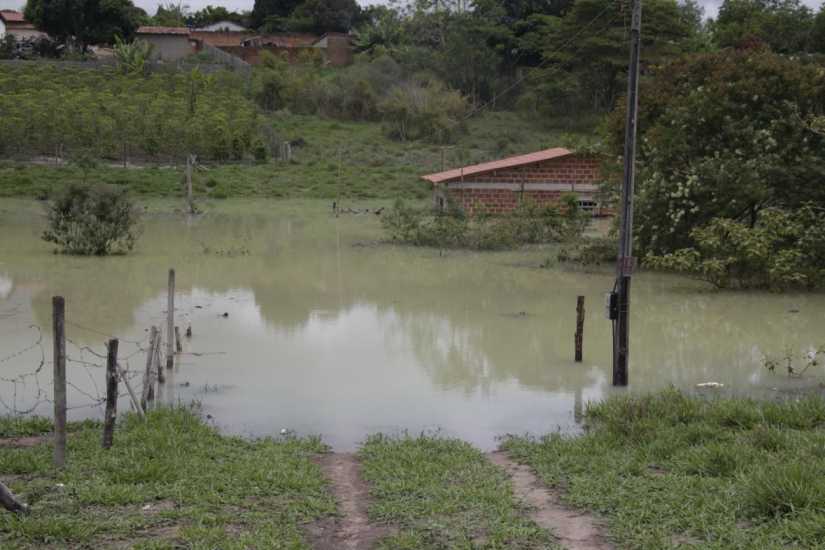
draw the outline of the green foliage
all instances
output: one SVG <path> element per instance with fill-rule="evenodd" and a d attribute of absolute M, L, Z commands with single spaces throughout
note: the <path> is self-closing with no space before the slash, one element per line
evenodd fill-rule
<path fill-rule="evenodd" d="M 586 215 L 578 211 L 574 202 L 563 207 L 553 205 L 539 206 L 529 201 L 524 201 L 510 213 L 497 216 L 478 214 L 472 217 L 465 216 L 461 210 L 451 203 L 445 212 L 411 208 L 399 199 L 390 211 L 382 217 L 382 225 L 391 240 L 412 245 L 445 248 L 464 248 L 480 250 L 490 250 L 512 248 L 524 245 L 557 242 L 571 239 L 580 235 L 587 221 Z"/>
<path fill-rule="evenodd" d="M 738 47 L 751 45 L 756 42 L 767 44 L 776 53 L 796 53 L 810 51 L 812 45 L 811 38 L 814 16 L 810 9 L 798 0 L 725 0 L 719 8 L 719 13 L 712 27 L 714 39 L 720 47 Z"/>
<path fill-rule="evenodd" d="M 128 196 L 127 190 L 110 186 L 90 186 L 70 185 L 49 204 L 47 215 L 48 226 L 43 235 L 44 240 L 58 245 L 60 252 L 81 255 L 107 255 L 113 253 L 125 253 L 133 248 L 137 236 L 136 227 L 139 217 L 138 211 Z"/>
<path fill-rule="evenodd" d="M 247 548 L 306 548 L 302 527 L 311 522 L 334 515 L 336 503 L 328 491 L 321 469 L 312 459 L 327 449 L 317 438 L 269 438 L 252 441 L 221 435 L 187 408 L 152 410 L 144 421 L 131 414 L 119 417 L 112 449 L 105 450 L 100 447 L 100 425 L 85 425 L 70 436 L 68 466 L 58 471 L 51 466 L 51 447 L 48 442 L 29 448 L 0 451 L 0 468 L 12 490 L 31 505 L 31 513 L 21 518 L 8 513 L 0 515 L 0 536 L 4 548 L 110 548 L 114 540 L 123 547 L 146 549 L 167 549 L 176 547 L 238 549 Z M 23 476 L 7 477 L 13 471 Z"/>
<path fill-rule="evenodd" d="M 585 415 L 588 428 L 580 437 L 566 437 L 555 434 L 536 439 L 518 436 L 505 441 L 504 448 L 516 459 L 531 466 L 548 485 L 565 487 L 563 498 L 569 505 L 599 512 L 609 524 L 611 542 L 618 548 L 670 548 L 684 541 L 697 548 L 818 548 L 825 544 L 825 504 L 823 435 L 825 400 L 817 396 L 770 402 L 715 396 L 691 396 L 672 389 L 654 394 L 615 397 L 588 406 Z"/>
<path fill-rule="evenodd" d="M 379 434 L 369 437 L 359 452 L 363 465 L 363 477 L 370 485 L 370 493 L 373 499 L 370 509 L 371 518 L 396 525 L 399 529 L 380 541 L 376 548 L 400 550 L 415 550 L 425 548 L 483 548 L 556 549 L 550 534 L 524 517 L 512 493 L 509 478 L 478 450 L 463 441 L 427 436 L 390 438 Z"/>
<path fill-rule="evenodd" d="M 754 227 L 731 219 L 715 218 L 707 225 L 693 229 L 690 234 L 695 246 L 659 256 L 648 255 L 644 260 L 647 267 L 693 274 L 719 287 L 760 288 L 780 289 L 791 287 L 822 287 L 825 283 L 825 217 L 820 209 L 807 205 L 793 212 L 774 210 L 761 211 Z"/>
<path fill-rule="evenodd" d="M 27 0 L 24 11 L 26 19 L 32 23 L 39 29 L 65 42 L 75 42 L 83 52 L 88 45 L 99 43 L 113 43 L 116 36 L 129 40 L 138 27 L 138 11 L 130 0 L 108 0 L 104 2 L 97 0 Z"/>
<path fill-rule="evenodd" d="M 144 76 L 148 73 L 149 67 L 148 63 L 151 58 L 153 45 L 143 40 L 136 40 L 130 43 L 126 43 L 118 36 L 115 37 L 114 53 L 118 68 L 123 74 L 128 74 Z"/>
<path fill-rule="evenodd" d="M 448 89 L 437 80 L 425 80 L 424 82 L 412 81 L 393 87 L 387 96 L 379 103 L 378 108 L 390 136 L 403 141 L 411 139 L 423 139 L 438 143 L 448 143 L 455 139 L 456 134 L 464 129 L 464 119 L 467 107 L 466 102 L 459 93 Z"/>
<path fill-rule="evenodd" d="M 0 69 L 0 156 L 26 158 L 41 155 L 69 158 L 82 150 L 99 158 L 126 160 L 176 160 L 191 152 L 206 160 L 242 159 L 251 152 L 251 145 L 259 130 L 257 108 L 243 96 L 243 85 L 236 74 L 227 72 L 204 75 L 197 71 L 189 73 L 157 73 L 144 77 L 108 69 L 78 69 L 49 64 L 19 66 L 3 65 Z M 126 46 L 134 55 L 128 70 L 139 70 L 145 51 L 142 46 Z"/>
<path fill-rule="evenodd" d="M 574 241 L 560 248 L 557 257 L 558 262 L 565 262 L 587 266 L 595 266 L 604 264 L 615 263 L 617 257 L 618 245 L 617 239 L 609 237 L 591 237 Z"/>
<path fill-rule="evenodd" d="M 684 58 L 657 72 L 654 78 L 643 81 L 639 102 L 644 104 L 639 121 L 640 141 L 636 212 L 636 240 L 642 255 L 649 253 L 659 255 L 692 246 L 691 229 L 706 225 L 714 218 L 726 218 L 753 226 L 761 209 L 775 207 L 794 209 L 805 203 L 825 204 L 825 188 L 821 184 L 825 171 L 825 139 L 806 122 L 811 115 L 818 114 L 825 99 L 825 74 L 818 66 L 757 49 L 744 51 L 727 50 Z M 618 154 L 622 149 L 624 130 L 624 108 L 618 108 L 608 120 L 612 149 Z"/>

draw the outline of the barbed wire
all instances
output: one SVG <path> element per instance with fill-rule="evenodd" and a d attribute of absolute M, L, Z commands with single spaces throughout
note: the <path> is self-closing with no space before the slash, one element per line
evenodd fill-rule
<path fill-rule="evenodd" d="M 31 343 L 14 352 L 0 358 L 0 364 L 23 361 L 27 354 L 36 354 L 33 360 L 34 366 L 31 370 L 11 376 L 0 376 L 0 383 L 6 387 L 0 387 L 0 405 L 6 414 L 17 416 L 25 416 L 34 413 L 44 406 L 54 403 L 51 394 L 51 382 L 40 381 L 45 367 L 54 364 L 53 360 L 47 362 L 45 348 L 43 342 L 43 332 L 38 325 L 30 325 L 27 329 L 34 332 Z M 82 374 L 73 375 L 67 371 L 67 387 L 71 388 L 73 400 L 65 409 L 72 410 L 103 407 L 107 398 L 101 393 L 102 373 L 106 366 L 107 355 L 67 337 L 66 368 L 72 367 L 74 373 L 82 369 Z M 146 337 L 140 341 L 116 336 L 103 331 L 71 322 L 64 321 L 68 325 L 135 346 L 135 350 L 118 357 L 119 376 L 129 382 L 142 376 L 142 372 L 129 370 L 129 360 L 137 355 L 149 353 Z M 125 398 L 129 396 L 129 392 L 121 392 L 118 397 Z M 82 376 L 88 381 L 83 383 L 78 380 L 76 376 Z"/>

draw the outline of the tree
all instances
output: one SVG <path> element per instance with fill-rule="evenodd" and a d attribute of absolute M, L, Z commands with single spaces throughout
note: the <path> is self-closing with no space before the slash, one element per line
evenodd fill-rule
<path fill-rule="evenodd" d="M 259 29 L 265 25 L 269 19 L 270 22 L 277 20 L 285 19 L 290 16 L 297 6 L 301 4 L 303 0 L 255 0 L 250 20 L 251 24 L 254 28 Z"/>
<path fill-rule="evenodd" d="M 155 14 L 152 19 L 152 23 L 157 26 L 174 27 L 182 27 L 186 25 L 188 7 L 180 3 L 169 2 L 165 4 L 158 4 Z"/>
<path fill-rule="evenodd" d="M 763 48 L 747 50 L 726 49 L 719 52 L 686 57 L 658 70 L 652 79 L 642 81 L 640 101 L 646 107 L 640 111 L 636 221 L 636 240 L 641 254 L 652 253 L 657 255 L 692 246 L 691 228 L 705 225 L 715 218 L 725 218 L 754 227 L 761 211 L 771 208 L 795 209 L 804 204 L 825 205 L 825 138 L 809 124 L 811 117 L 820 113 L 825 97 L 825 77 L 818 66 L 775 54 Z M 624 132 L 624 107 L 611 114 L 609 125 L 613 151 L 621 154 Z"/>
<path fill-rule="evenodd" d="M 356 0 L 305 0 L 294 9 L 285 22 L 286 28 L 291 31 L 310 32 L 320 34 L 327 32 L 347 32 L 360 21 L 361 10 Z"/>
<path fill-rule="evenodd" d="M 75 42 L 81 51 L 85 51 L 88 45 L 99 43 L 112 44 L 116 35 L 128 41 L 137 29 L 137 17 L 139 13 L 130 0 L 28 0 L 24 11 L 25 17 L 39 29 L 64 42 Z"/>
<path fill-rule="evenodd" d="M 814 21 L 813 12 L 797 0 L 725 0 L 720 8 L 718 16 L 713 25 L 713 34 L 718 45 L 722 47 L 739 47 L 755 41 L 767 44 L 775 51 L 781 53 L 792 53 L 808 51 L 809 45 L 809 37 Z"/>
<path fill-rule="evenodd" d="M 565 97 L 579 99 L 579 108 L 603 111 L 611 110 L 625 87 L 628 58 L 627 28 L 630 14 L 622 8 L 623 4 L 600 0 L 577 0 L 564 17 L 542 27 L 547 33 L 539 39 L 545 44 L 543 59 L 548 68 L 536 73 L 537 88 L 548 104 L 559 105 L 568 112 L 572 106 L 569 101 L 559 101 Z M 686 40 L 691 34 L 690 21 L 685 18 L 675 0 L 649 0 L 644 5 L 644 31 L 642 35 L 642 63 L 644 67 L 660 65 L 682 53 L 687 47 Z M 571 86 L 567 94 L 557 85 L 560 80 Z M 571 78 L 558 74 L 561 70 Z"/>
<path fill-rule="evenodd" d="M 187 16 L 186 21 L 188 25 L 198 28 L 223 21 L 230 21 L 242 25 L 246 24 L 245 16 L 239 13 L 230 11 L 222 6 L 215 6 L 207 5 L 206 7 Z"/>

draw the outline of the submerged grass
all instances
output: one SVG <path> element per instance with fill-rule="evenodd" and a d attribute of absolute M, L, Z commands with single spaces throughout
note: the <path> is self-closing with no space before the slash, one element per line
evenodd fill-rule
<path fill-rule="evenodd" d="M 446 148 L 422 142 L 401 142 L 388 139 L 379 123 L 337 121 L 311 116 L 276 113 L 269 119 L 277 138 L 295 143 L 292 162 L 271 161 L 259 164 L 219 165 L 196 171 L 193 182 L 196 196 L 218 199 L 232 197 L 313 198 L 333 199 L 420 198 L 429 195 L 429 189 L 419 176 L 440 170 L 443 156 L 445 168 L 449 168 L 565 144 L 569 139 L 561 130 L 545 129 L 511 112 L 490 112 L 469 121 L 469 131 L 454 145 Z M 26 196 L 46 199 L 66 183 L 86 181 L 126 186 L 136 195 L 159 197 L 183 196 L 183 166 L 123 168 L 114 163 L 99 162 L 97 167 L 84 170 L 70 162 L 61 166 L 3 161 L 0 165 L 0 196 Z"/>
<path fill-rule="evenodd" d="M 392 549 L 501 548 L 556 548 L 549 534 L 524 517 L 523 510 L 515 503 L 509 481 L 501 470 L 489 463 L 483 453 L 463 441 L 426 436 L 394 438 L 379 435 L 370 437 L 359 453 L 363 463 L 363 474 L 369 485 L 373 502 L 368 513 L 372 519 L 398 526 L 399 531 L 380 542 L 379 548 Z"/>
<path fill-rule="evenodd" d="M 146 423 L 131 415 L 122 418 L 112 450 L 101 450 L 99 426 L 88 423 L 79 425 L 69 440 L 67 468 L 58 472 L 51 467 L 51 445 L 45 444 L 30 448 L 0 448 L 0 479 L 31 505 L 31 515 L 0 514 L 0 545 L 3 549 L 132 547 L 137 548 L 305 548 L 301 524 L 335 513 L 335 502 L 328 493 L 320 468 L 310 459 L 325 449 L 318 439 L 248 440 L 220 435 L 190 410 L 181 408 L 152 411 Z M 13 421 L 14 434 L 30 434 L 45 427 L 40 420 L 30 426 Z"/>
<path fill-rule="evenodd" d="M 642 397 L 613 398 L 588 408 L 587 416 L 590 428 L 584 436 L 573 438 L 551 435 L 540 439 L 512 437 L 503 446 L 516 459 L 532 466 L 548 485 L 565 488 L 566 500 L 572 505 L 596 511 L 608 518 L 611 536 L 621 548 L 663 548 L 685 545 L 707 548 L 822 548 L 825 544 L 825 400 L 816 397 L 781 403 L 734 399 L 704 400 L 672 390 Z"/>

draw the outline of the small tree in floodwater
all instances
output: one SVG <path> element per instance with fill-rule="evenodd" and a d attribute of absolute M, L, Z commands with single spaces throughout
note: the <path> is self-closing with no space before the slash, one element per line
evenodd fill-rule
<path fill-rule="evenodd" d="M 42 237 L 45 241 L 57 244 L 61 253 L 81 255 L 96 255 L 123 254 L 132 250 L 137 237 L 138 212 L 125 189 L 107 185 L 71 185 L 64 190 L 49 204 L 47 214 L 48 227 L 44 232 Z"/>

